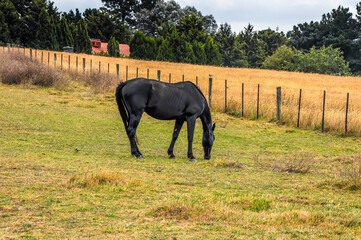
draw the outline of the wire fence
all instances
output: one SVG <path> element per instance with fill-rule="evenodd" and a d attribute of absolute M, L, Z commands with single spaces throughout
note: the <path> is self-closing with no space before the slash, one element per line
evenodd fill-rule
<path fill-rule="evenodd" d="M 238 116 L 251 119 L 264 119 L 282 124 L 286 124 L 301 128 L 335 132 L 353 136 L 361 136 L 361 93 L 356 90 L 346 92 L 330 89 L 326 90 L 314 89 L 310 87 L 300 88 L 271 84 L 256 83 L 251 79 L 243 78 L 223 79 L 207 74 L 197 74 L 200 66 L 194 66 L 194 74 L 187 76 L 181 69 L 174 73 L 167 71 L 167 63 L 158 64 L 156 70 L 151 62 L 142 61 L 142 67 L 135 65 L 139 62 L 129 59 L 110 58 L 92 55 L 68 53 L 6 46 L 1 48 L 3 52 L 19 52 L 42 64 L 61 70 L 82 73 L 89 73 L 112 74 L 120 80 L 126 81 L 133 78 L 141 77 L 171 83 L 183 81 L 191 81 L 199 87 L 206 97 L 212 109 L 229 113 Z M 361 80 L 355 84 L 361 84 Z M 177 65 L 182 68 L 182 64 Z"/>

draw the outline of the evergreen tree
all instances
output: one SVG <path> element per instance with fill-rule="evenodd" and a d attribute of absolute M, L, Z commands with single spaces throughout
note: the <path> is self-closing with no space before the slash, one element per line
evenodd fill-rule
<path fill-rule="evenodd" d="M 257 35 L 259 41 L 261 41 L 265 43 L 265 52 L 266 56 L 270 56 L 271 55 L 281 46 L 289 44 L 289 42 L 283 32 L 279 33 L 274 31 L 270 29 L 266 29 L 266 30 L 259 31 Z"/>
<path fill-rule="evenodd" d="M 237 38 L 234 43 L 233 47 L 230 53 L 229 63 L 230 65 L 228 66 L 237 67 L 245 67 L 243 68 L 249 67 L 249 66 L 246 54 L 244 48 L 245 50 L 245 43 L 243 42 L 239 42 L 239 40 Z"/>
<path fill-rule="evenodd" d="M 114 36 L 113 38 L 112 36 L 108 42 L 107 49 L 109 55 L 113 57 L 120 57 L 119 42 L 115 40 Z"/>
<path fill-rule="evenodd" d="M 136 31 L 130 41 L 130 57 L 136 59 L 145 59 L 143 58 L 146 51 L 145 38 L 146 38 L 144 34 L 140 31 Z"/>
<path fill-rule="evenodd" d="M 36 33 L 36 36 L 38 40 L 39 38 L 38 45 L 36 45 L 42 49 L 55 50 L 59 50 L 59 46 L 58 44 L 54 25 L 46 9 L 42 8 L 41 12 L 39 15 L 39 27 Z"/>
<path fill-rule="evenodd" d="M 165 61 L 172 62 L 174 58 L 173 54 L 169 41 L 166 39 L 162 39 L 162 41 L 158 48 L 158 52 L 157 55 L 156 60 L 163 61 Z"/>
<path fill-rule="evenodd" d="M 11 38 L 10 37 L 10 33 L 7 22 L 6 21 L 4 13 L 1 10 L 0 13 L 0 44 L 8 43 L 9 42 Z"/>
<path fill-rule="evenodd" d="M 70 29 L 67 23 L 67 20 L 66 15 L 63 15 L 61 19 L 60 28 L 61 29 L 62 41 L 59 43 L 61 47 L 70 46 L 74 46 L 74 39 Z"/>
<path fill-rule="evenodd" d="M 41 27 L 40 24 L 40 20 L 39 20 L 41 12 L 42 12 L 44 8 L 46 12 L 46 1 L 44 0 L 34 0 L 29 3 L 29 5 L 25 11 L 26 11 L 24 16 L 22 16 L 23 25 L 24 27 L 21 36 L 21 44 L 22 42 L 25 46 L 32 47 L 38 47 L 41 45 L 40 41 L 43 41 L 38 38 L 36 34 Z M 48 25 L 46 20 L 44 20 L 49 18 L 44 17 L 44 12 L 43 14 L 43 19 L 44 23 Z M 49 16 L 49 14 L 46 15 Z M 50 32 L 50 27 L 49 30 Z"/>
<path fill-rule="evenodd" d="M 22 26 L 21 25 L 21 21 L 19 17 L 19 14 L 14 5 L 10 0 L 2 0 L 0 3 L 0 35 L 0 41 L 11 43 L 9 42 L 19 42 L 20 40 Z"/>
<path fill-rule="evenodd" d="M 158 50 L 157 49 L 157 45 L 154 39 L 154 38 L 147 37 L 140 31 L 136 31 L 132 39 L 130 41 L 130 47 L 131 57 L 137 59 L 151 60 L 155 60 L 157 57 Z"/>
<path fill-rule="evenodd" d="M 209 36 L 208 36 L 204 47 L 206 56 L 207 58 L 207 64 L 209 65 L 220 66 L 222 62 L 221 54 L 220 53 L 218 49 L 218 46 L 215 44 L 213 39 Z"/>
<path fill-rule="evenodd" d="M 184 18 L 180 19 L 178 26 L 177 24 L 177 29 L 180 35 L 182 35 L 184 39 L 188 42 L 198 41 L 199 42 L 205 42 L 206 36 L 205 30 L 203 28 L 203 22 L 202 18 L 198 17 L 196 14 L 192 13 L 191 15 L 185 15 Z"/>
<path fill-rule="evenodd" d="M 237 41 L 241 42 L 239 43 L 244 43 L 243 45 L 245 53 L 247 57 L 247 61 L 250 67 L 256 68 L 261 66 L 266 56 L 265 51 L 265 43 L 261 41 L 258 40 L 258 37 L 257 32 L 253 31 L 253 26 L 249 24 L 237 37 Z"/>
<path fill-rule="evenodd" d="M 214 39 L 217 44 L 219 48 L 220 53 L 222 57 L 222 64 L 225 66 L 232 66 L 232 62 L 237 55 L 238 54 L 233 54 L 233 57 L 232 55 L 232 51 L 233 51 L 236 38 L 236 33 L 232 32 L 231 27 L 229 24 L 225 23 L 226 24 L 221 24 L 220 27 L 215 35 Z"/>
<path fill-rule="evenodd" d="M 201 43 L 197 41 L 194 41 L 193 44 L 193 51 L 195 56 L 195 60 L 194 63 L 200 65 L 206 65 L 207 63 L 207 57 L 204 48 L 204 44 Z"/>
<path fill-rule="evenodd" d="M 74 44 L 75 52 L 80 53 L 86 53 L 90 54 L 92 51 L 92 44 L 90 40 L 85 22 L 82 18 L 78 23 L 76 27 L 75 32 Z"/>

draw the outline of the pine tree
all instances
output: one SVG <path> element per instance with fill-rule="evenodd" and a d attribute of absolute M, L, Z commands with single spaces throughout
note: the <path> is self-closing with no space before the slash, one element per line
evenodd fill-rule
<path fill-rule="evenodd" d="M 14 5 L 10 0 L 2 0 L 0 3 L 0 41 L 7 42 L 19 42 L 22 28 L 20 19 L 19 14 Z"/>
<path fill-rule="evenodd" d="M 130 57 L 136 59 L 145 59 L 143 58 L 146 51 L 145 40 L 146 37 L 145 36 L 141 31 L 136 31 L 130 41 Z"/>
<path fill-rule="evenodd" d="M 41 49 L 58 50 L 58 45 L 54 27 L 48 13 L 45 8 L 42 8 L 41 12 L 39 16 L 39 27 L 36 33 L 36 36 L 38 40 L 38 45 Z"/>
<path fill-rule="evenodd" d="M 217 45 L 215 44 L 213 39 L 211 38 L 213 37 L 208 36 L 205 45 L 205 51 L 207 58 L 207 64 L 209 65 L 220 66 L 222 62 L 221 54 L 220 53 Z"/>
<path fill-rule="evenodd" d="M 59 43 L 61 47 L 70 46 L 74 46 L 74 39 L 67 22 L 67 19 L 65 15 L 63 15 L 61 19 L 60 26 L 62 38 L 62 42 Z"/>
<path fill-rule="evenodd" d="M 75 34 L 74 44 L 75 52 L 80 53 L 86 53 L 90 54 L 92 51 L 92 45 L 90 40 L 85 22 L 82 18 L 78 23 L 76 27 Z"/>
<path fill-rule="evenodd" d="M 112 36 L 108 42 L 107 49 L 109 55 L 113 57 L 120 57 L 119 42 L 115 40 L 116 39 Z"/>
<path fill-rule="evenodd" d="M 172 62 L 174 58 L 173 54 L 169 41 L 166 39 L 162 39 L 162 43 L 160 45 L 158 49 L 157 57 L 156 60 L 163 61 L 165 61 Z"/>
<path fill-rule="evenodd" d="M 194 41 L 193 44 L 193 50 L 195 57 L 195 64 L 204 65 L 207 63 L 207 57 L 204 48 L 204 44 L 201 43 L 197 41 Z"/>
<path fill-rule="evenodd" d="M 9 42 L 10 38 L 10 32 L 8 28 L 8 25 L 5 20 L 5 16 L 3 12 L 1 10 L 0 13 L 0 44 Z"/>

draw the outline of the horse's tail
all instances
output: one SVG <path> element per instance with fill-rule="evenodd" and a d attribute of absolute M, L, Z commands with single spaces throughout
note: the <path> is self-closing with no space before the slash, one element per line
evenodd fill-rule
<path fill-rule="evenodd" d="M 129 118 L 128 111 L 126 107 L 122 93 L 122 88 L 127 84 L 123 82 L 121 82 L 116 89 L 116 99 L 119 111 L 123 121 L 126 130 L 129 124 Z"/>

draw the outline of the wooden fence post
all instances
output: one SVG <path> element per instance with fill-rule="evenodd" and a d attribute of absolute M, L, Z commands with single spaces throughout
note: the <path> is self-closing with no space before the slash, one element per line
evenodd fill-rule
<path fill-rule="evenodd" d="M 225 80 L 225 112 L 227 112 L 227 88 L 228 90 L 227 84 L 227 80 Z"/>
<path fill-rule="evenodd" d="M 128 66 L 126 66 L 126 82 L 128 79 Z"/>
<path fill-rule="evenodd" d="M 346 109 L 345 124 L 345 134 L 347 134 L 348 130 L 348 116 L 349 102 L 349 93 L 347 93 Z"/>
<path fill-rule="evenodd" d="M 324 91 L 323 100 L 323 104 L 322 119 L 322 123 L 321 130 L 324 131 L 325 114 L 325 110 L 326 96 L 326 91 Z"/>
<path fill-rule="evenodd" d="M 147 70 L 147 79 L 149 79 L 149 67 Z"/>
<path fill-rule="evenodd" d="M 69 54 L 68 57 L 68 71 L 70 71 L 71 59 Z"/>
<path fill-rule="evenodd" d="M 119 64 L 116 64 L 116 69 L 117 77 L 119 80 Z"/>
<path fill-rule="evenodd" d="M 76 56 L 76 72 L 78 72 L 78 56 Z"/>
<path fill-rule="evenodd" d="M 37 49 L 35 49 L 35 59 L 37 62 Z"/>
<path fill-rule="evenodd" d="M 300 126 L 300 115 L 301 107 L 302 93 L 302 89 L 300 89 L 299 98 L 298 112 L 297 127 L 298 129 Z"/>
<path fill-rule="evenodd" d="M 99 71 L 99 75 L 101 72 L 101 61 L 99 61 L 99 70 L 98 68 Z"/>
<path fill-rule="evenodd" d="M 61 70 L 63 70 L 63 54 L 61 54 Z"/>
<path fill-rule="evenodd" d="M 136 71 L 136 78 L 138 78 L 139 68 L 137 66 Z"/>
<path fill-rule="evenodd" d="M 244 117 L 244 83 L 242 83 L 242 105 L 241 116 Z"/>
<path fill-rule="evenodd" d="M 258 84 L 257 93 L 257 120 L 259 117 L 259 103 L 260 89 L 260 84 Z"/>
<path fill-rule="evenodd" d="M 54 53 L 54 67 L 56 70 L 57 62 L 57 55 L 58 54 Z"/>
<path fill-rule="evenodd" d="M 210 109 L 212 106 L 212 84 L 213 80 L 212 75 L 209 75 L 209 97 L 208 99 Z"/>
<path fill-rule="evenodd" d="M 43 65 L 43 52 L 41 52 L 41 62 Z"/>
<path fill-rule="evenodd" d="M 48 69 L 50 66 L 50 52 L 48 52 Z"/>
<path fill-rule="evenodd" d="M 171 73 L 169 73 L 169 83 L 171 83 Z"/>
<path fill-rule="evenodd" d="M 90 59 L 90 73 L 92 73 L 92 59 Z"/>
<path fill-rule="evenodd" d="M 279 121 L 281 117 L 281 87 L 277 87 L 277 120 Z"/>
<path fill-rule="evenodd" d="M 86 65 L 86 60 L 87 59 L 83 58 L 83 75 L 85 73 Z"/>
<path fill-rule="evenodd" d="M 30 59 L 32 62 L 33 58 L 32 49 L 30 47 Z"/>
<path fill-rule="evenodd" d="M 108 76 L 110 72 L 110 64 L 108 62 Z"/>
<path fill-rule="evenodd" d="M 182 81 L 184 82 L 185 81 L 184 78 L 184 73 L 182 76 Z"/>
<path fill-rule="evenodd" d="M 196 76 L 196 86 L 198 86 L 198 76 Z"/>
<path fill-rule="evenodd" d="M 161 70 L 157 70 L 157 80 L 160 81 L 161 81 Z"/>

